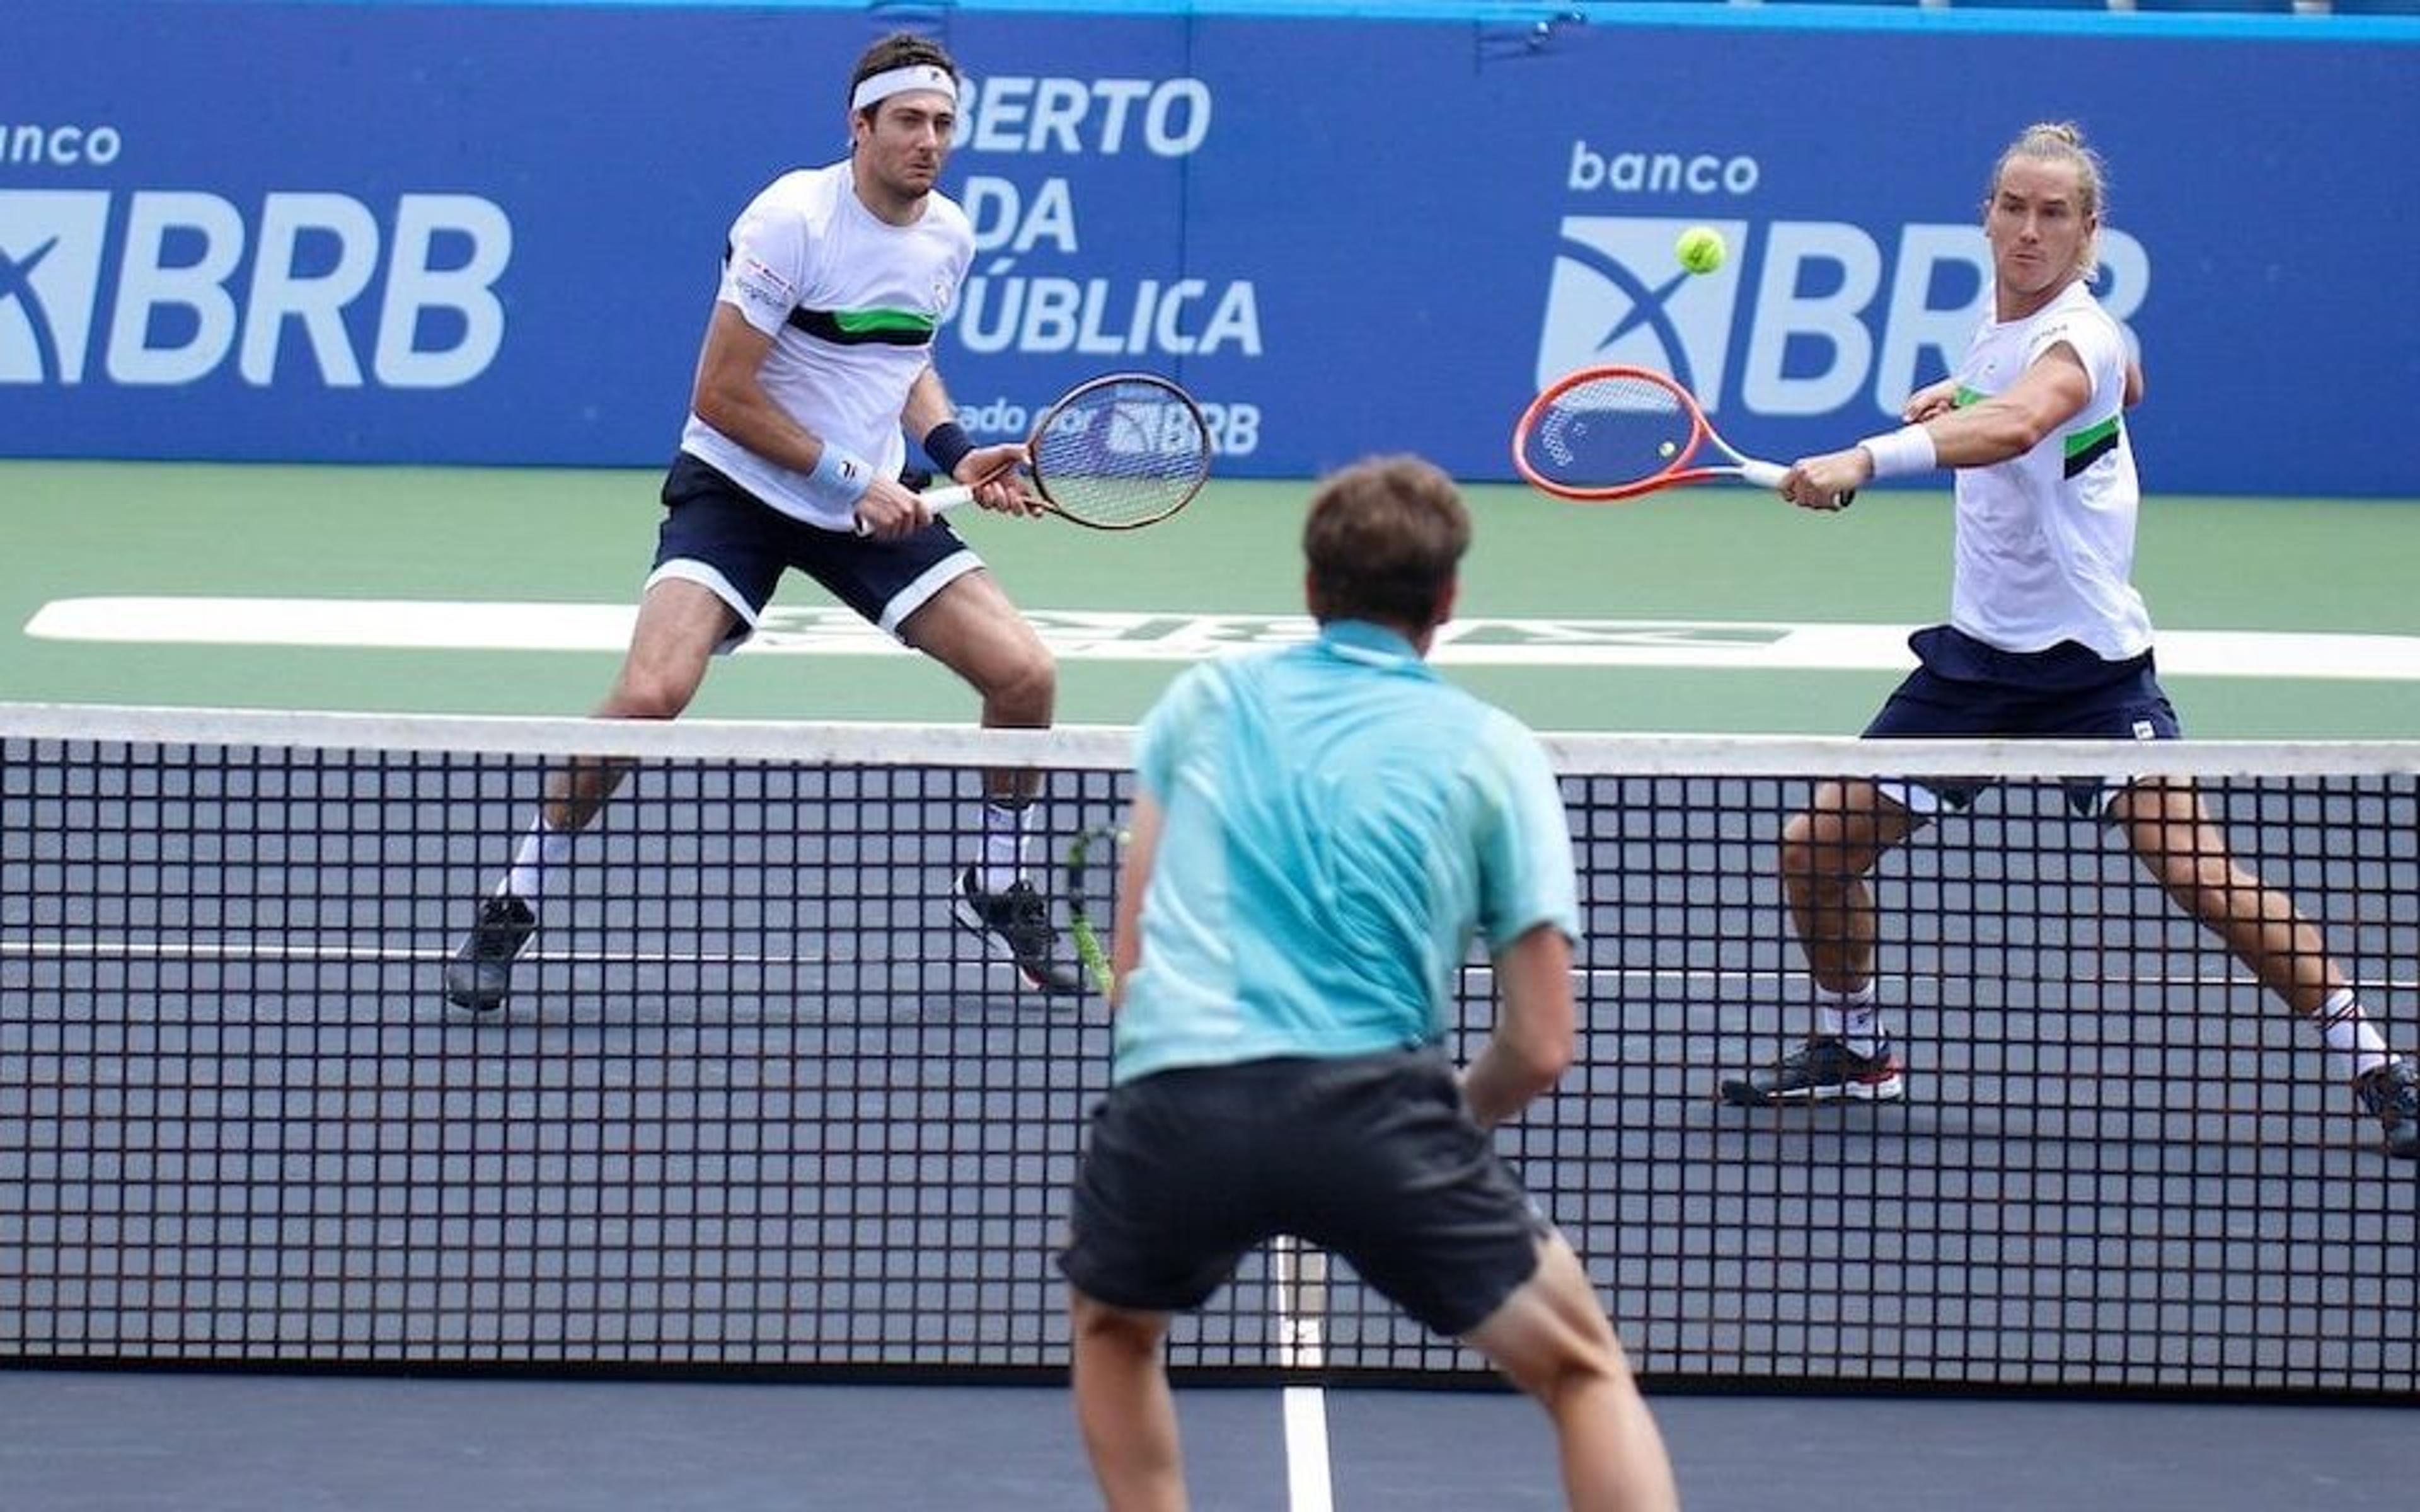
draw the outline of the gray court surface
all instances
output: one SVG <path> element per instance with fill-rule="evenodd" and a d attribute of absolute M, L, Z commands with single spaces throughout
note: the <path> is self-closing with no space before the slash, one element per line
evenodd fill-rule
<path fill-rule="evenodd" d="M 442 1506 L 497 1512 L 741 1511 L 832 1508 L 920 1512 L 1061 1512 L 1097 1504 L 1063 1391 L 1044 1387 L 897 1387 L 376 1379 L 0 1371 L 0 1507 L 11 1512 L 413 1512 Z M 1690 1512 L 1893 1512 L 1971 1507 L 2005 1512 L 2229 1512 L 2408 1508 L 2412 1414 L 2402 1409 L 1936 1399 L 1665 1396 L 1653 1403 Z M 1333 1504 L 1341 1512 L 1559 1507 L 1544 1416 L 1508 1393 L 1328 1392 Z M 1193 1502 L 1205 1512 L 1284 1512 L 1287 1495 L 1279 1398 L 1268 1391 L 1215 1389 L 1179 1393 Z"/>

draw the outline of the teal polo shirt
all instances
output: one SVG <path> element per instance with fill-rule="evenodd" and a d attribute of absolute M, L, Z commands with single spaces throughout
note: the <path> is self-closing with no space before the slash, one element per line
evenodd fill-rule
<path fill-rule="evenodd" d="M 1164 825 L 1141 910 L 1141 954 L 1115 1024 L 1114 1082 L 1168 1069 L 1295 1056 L 1343 1057 L 1435 1043 L 1448 1032 L 1456 979 L 1476 933 L 1497 949 L 1542 924 L 1577 938 L 1578 921 L 1570 834 L 1559 786 L 1535 736 L 1512 717 L 1443 681 L 1400 635 L 1369 623 L 1331 622 L 1309 643 L 1201 664 L 1182 674 L 1147 715 L 1137 740 L 1138 787 L 1163 810 Z"/>

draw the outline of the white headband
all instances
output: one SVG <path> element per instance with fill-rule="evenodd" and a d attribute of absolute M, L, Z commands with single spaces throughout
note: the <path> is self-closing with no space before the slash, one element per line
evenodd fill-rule
<path fill-rule="evenodd" d="M 863 110 L 895 95 L 912 91 L 934 91 L 945 94 L 954 104 L 957 95 L 955 80 L 948 70 L 929 64 L 911 64 L 869 76 L 856 86 L 851 99 L 851 111 Z"/>

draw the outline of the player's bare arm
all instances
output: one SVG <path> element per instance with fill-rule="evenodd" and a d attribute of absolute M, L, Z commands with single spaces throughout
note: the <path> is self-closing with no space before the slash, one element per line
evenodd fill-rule
<path fill-rule="evenodd" d="M 1125 983 L 1140 960 L 1140 918 L 1143 898 L 1151 878 L 1163 825 L 1163 811 L 1146 794 L 1135 796 L 1124 839 L 1117 900 L 1113 917 L 1111 949 L 1111 987 L 1108 997 L 1113 1011 L 1122 1007 Z"/>
<path fill-rule="evenodd" d="M 2024 455 L 2080 412 L 2090 399 L 2090 378 L 2072 347 L 2059 343 L 2040 356 L 2008 390 L 1976 404 L 1931 416 L 1922 422 L 1931 440 L 1937 466 L 1945 468 L 1986 467 Z M 1791 467 L 1777 486 L 1783 497 L 1802 507 L 1820 510 L 1838 508 L 1837 499 L 1871 482 L 1875 472 L 1874 457 L 1861 445 L 1801 459 Z"/>
<path fill-rule="evenodd" d="M 973 486 L 977 504 L 1000 512 L 1034 516 L 1043 513 L 1039 501 L 1032 498 L 1019 480 L 1018 471 L 1029 460 L 1026 447 L 1017 441 L 973 448 L 961 457 L 950 474 L 953 481 Z M 915 380 L 903 411 L 903 424 L 908 436 L 922 440 L 935 427 L 954 417 L 954 409 L 935 368 L 927 364 Z"/>
<path fill-rule="evenodd" d="M 1476 1122 L 1487 1129 L 1512 1117 L 1556 1084 L 1573 1060 L 1575 1040 L 1575 1011 L 1571 989 L 1571 942 L 1559 928 L 1547 923 L 1527 931 L 1493 959 L 1501 1000 L 1495 1031 L 1466 1072 L 1463 1083 L 1466 1102 Z"/>
<path fill-rule="evenodd" d="M 717 302 L 701 352 L 691 400 L 692 412 L 725 437 L 771 462 L 802 472 L 812 472 L 823 455 L 823 441 L 772 399 L 759 378 L 775 340 L 748 322 L 735 305 Z M 858 514 L 871 535 L 900 536 L 922 528 L 931 517 L 919 499 L 893 479 L 876 477 L 858 504 Z"/>
<path fill-rule="evenodd" d="M 2025 454 L 2082 411 L 2091 398 L 2091 378 L 2073 347 L 2059 343 L 2041 354 L 2009 388 L 1995 395 L 1927 423 L 1940 466 L 1952 468 L 1991 466 Z"/>
<path fill-rule="evenodd" d="M 781 466 L 802 471 L 811 471 L 821 454 L 821 442 L 769 396 L 759 376 L 774 347 L 774 338 L 752 326 L 733 304 L 717 302 L 706 332 L 694 378 L 691 407 L 699 418 L 734 441 Z"/>
<path fill-rule="evenodd" d="M 1947 378 L 1918 391 L 1907 400 L 1901 410 L 1901 419 L 1908 424 L 1919 424 L 1954 409 L 1959 385 L 1954 378 Z"/>

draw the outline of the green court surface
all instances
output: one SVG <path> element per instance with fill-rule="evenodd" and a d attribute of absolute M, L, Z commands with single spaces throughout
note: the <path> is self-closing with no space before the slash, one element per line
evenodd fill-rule
<path fill-rule="evenodd" d="M 654 471 L 1 462 L 0 700 L 540 715 L 583 713 L 617 667 L 620 625 L 648 568 L 659 510 Z M 1460 600 L 1468 631 L 1450 675 L 1544 730 L 1854 733 L 1907 664 L 1896 636 L 1946 614 L 1950 572 L 1947 490 L 1871 492 L 1838 517 L 1795 512 L 1759 493 L 1705 488 L 1615 507 L 1565 504 L 1508 485 L 1469 489 L 1480 530 Z M 2193 735 L 2237 738 L 2420 738 L 2420 501 L 2153 498 L 2145 503 L 2136 576 L 2163 634 L 2164 675 Z M 1187 656 L 1300 627 L 1298 527 L 1308 484 L 1221 481 L 1174 521 L 1126 536 L 971 514 L 959 523 L 1021 606 L 1061 627 L 1091 627 L 1062 657 L 1062 722 L 1129 724 Z M 814 584 L 794 576 L 776 603 L 787 633 L 716 667 L 691 713 L 721 717 L 970 720 L 973 700 L 944 671 L 856 632 Z M 1773 663 L 1783 637 L 1866 625 L 1861 655 Z M 523 630 L 583 612 L 576 649 L 531 649 Z M 469 633 L 483 607 L 513 606 L 495 633 Z"/>

